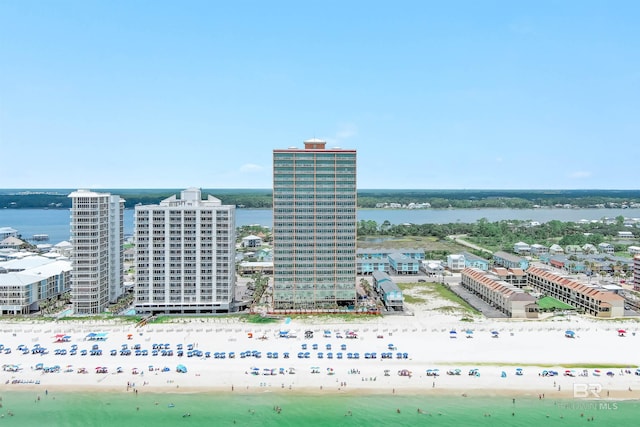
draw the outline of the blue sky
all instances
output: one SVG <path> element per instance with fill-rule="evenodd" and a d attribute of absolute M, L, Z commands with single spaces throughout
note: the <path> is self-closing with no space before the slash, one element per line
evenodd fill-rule
<path fill-rule="evenodd" d="M 637 189 L 640 121 L 640 1 L 326 1 L 58 1 L 0 0 L 0 188 L 271 188 L 272 149 L 302 146 L 302 140 L 315 137 L 327 140 L 329 146 L 358 149 L 358 187 L 365 189 Z"/>

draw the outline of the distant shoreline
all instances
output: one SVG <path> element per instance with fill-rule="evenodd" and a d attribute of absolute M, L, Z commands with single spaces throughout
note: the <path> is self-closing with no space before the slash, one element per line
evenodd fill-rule
<path fill-rule="evenodd" d="M 552 207 L 556 205 L 573 205 L 580 208 L 595 207 L 605 207 L 616 208 L 626 204 L 630 207 L 640 207 L 640 190 L 463 190 L 398 190 L 358 189 L 357 194 L 359 208 L 375 208 L 378 203 L 390 203 L 402 205 L 417 204 L 427 204 L 434 209 L 445 209 L 451 207 L 458 209 L 493 208 L 522 209 L 534 208 L 538 206 Z M 74 190 L 60 189 L 0 189 L 0 208 L 10 207 L 19 208 L 69 208 L 71 202 L 67 195 Z M 203 196 L 212 195 L 220 199 L 225 203 L 245 208 L 272 208 L 272 189 L 206 189 L 202 188 Z M 168 189 L 99 189 L 98 191 L 120 195 L 124 199 L 127 208 L 132 208 L 138 204 L 155 204 L 172 195 L 179 194 L 180 190 Z"/>

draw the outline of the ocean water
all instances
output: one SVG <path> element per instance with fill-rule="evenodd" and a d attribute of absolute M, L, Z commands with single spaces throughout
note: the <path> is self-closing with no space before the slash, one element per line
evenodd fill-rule
<path fill-rule="evenodd" d="M 240 393 L 216 394 L 199 393 L 195 394 L 103 393 L 46 393 L 40 392 L 3 392 L 0 425 L 29 426 L 112 426 L 125 427 L 189 425 L 194 426 L 412 426 L 420 425 L 461 427 L 466 426 L 578 426 L 595 424 L 613 426 L 636 425 L 640 411 L 640 401 L 596 401 L 572 399 L 561 400 L 525 398 L 517 398 L 515 404 L 510 397 L 485 397 L 393 395 L 298 395 L 283 393 L 244 394 Z"/>

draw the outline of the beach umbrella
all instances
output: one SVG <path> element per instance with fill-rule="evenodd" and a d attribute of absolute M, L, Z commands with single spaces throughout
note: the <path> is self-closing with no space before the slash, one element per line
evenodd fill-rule
<path fill-rule="evenodd" d="M 492 332 L 491 330 L 491 334 L 496 335 L 500 334 L 499 333 L 497 330 L 493 330 Z"/>
<path fill-rule="evenodd" d="M 468 329 L 467 331 L 466 329 L 466 333 L 469 334 L 473 334 L 473 330 Z"/>
<path fill-rule="evenodd" d="M 457 331 L 456 330 L 452 330 L 451 329 L 450 334 L 457 334 Z"/>
<path fill-rule="evenodd" d="M 570 337 L 574 337 L 575 333 L 575 332 L 571 330 L 567 330 L 565 333 L 565 336 Z"/>

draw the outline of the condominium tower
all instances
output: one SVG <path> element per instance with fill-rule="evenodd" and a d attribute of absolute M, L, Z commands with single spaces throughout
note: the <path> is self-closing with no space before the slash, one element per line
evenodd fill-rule
<path fill-rule="evenodd" d="M 78 190 L 67 196 L 72 199 L 71 218 L 71 242 L 73 249 L 71 259 L 72 263 L 71 300 L 74 314 L 95 314 L 103 312 L 110 302 L 115 302 L 123 293 L 123 226 L 124 200 L 120 196 L 107 193 L 100 193 L 87 190 Z"/>
<path fill-rule="evenodd" d="M 222 204 L 220 200 L 212 196 L 202 200 L 200 189 L 190 188 L 181 192 L 180 198 L 174 195 L 155 205 L 136 206 L 135 213 L 136 282 L 135 287 L 135 306 L 138 311 L 150 313 L 215 313 L 232 311 L 235 285 L 235 206 Z"/>
<path fill-rule="evenodd" d="M 356 151 L 338 148 L 326 149 L 324 141 L 317 139 L 304 140 L 304 148 L 277 149 L 273 151 L 273 186 L 274 308 L 282 310 L 295 309 L 316 309 L 325 310 L 354 305 L 356 301 Z"/>

